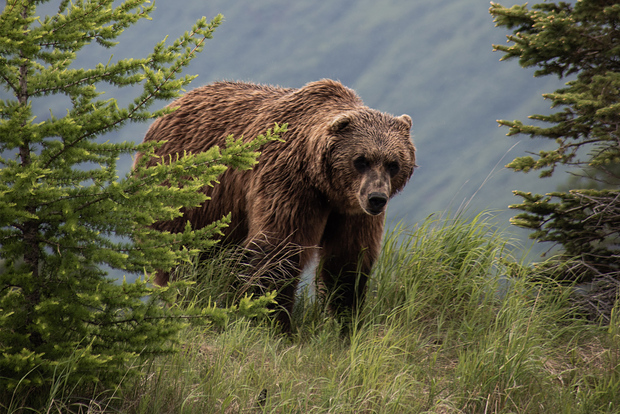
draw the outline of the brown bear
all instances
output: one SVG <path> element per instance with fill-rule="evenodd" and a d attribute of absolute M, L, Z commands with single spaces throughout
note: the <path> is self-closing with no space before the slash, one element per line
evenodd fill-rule
<path fill-rule="evenodd" d="M 196 153 L 204 151 L 215 145 L 224 146 L 227 135 L 251 139 L 277 124 L 288 123 L 288 131 L 282 135 L 283 142 L 273 141 L 263 145 L 258 165 L 248 171 L 226 170 L 219 179 L 219 184 L 204 189 L 211 199 L 198 208 L 184 212 L 183 217 L 156 225 L 161 230 L 181 232 L 187 220 L 198 229 L 231 212 L 231 222 L 222 241 L 246 247 L 248 264 L 257 269 L 271 262 L 270 270 L 258 278 L 264 290 L 278 289 L 277 304 L 286 311 L 277 314 L 283 330 L 290 331 L 290 317 L 301 272 L 318 252 L 320 262 L 317 278 L 319 289 L 329 300 L 330 307 L 336 314 L 347 314 L 355 310 L 363 299 L 367 278 L 379 253 L 383 230 L 385 209 L 389 198 L 404 188 L 415 168 L 415 149 L 410 137 L 412 122 L 408 115 L 394 116 L 366 107 L 354 91 L 335 81 L 325 79 L 294 89 L 235 82 L 219 82 L 192 90 L 170 105 L 179 109 L 153 122 L 144 140 L 167 140 L 155 153 L 160 156 L 185 152 Z M 168 281 L 168 274 L 158 274 L 155 282 L 164 286 Z M 149 164 L 158 162 L 154 157 Z"/>

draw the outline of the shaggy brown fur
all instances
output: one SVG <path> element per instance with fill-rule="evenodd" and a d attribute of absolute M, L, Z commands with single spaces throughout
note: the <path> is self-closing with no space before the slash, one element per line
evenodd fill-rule
<path fill-rule="evenodd" d="M 379 252 L 384 220 L 384 211 L 388 199 L 404 188 L 415 167 L 415 149 L 410 138 L 411 118 L 406 115 L 395 117 L 366 107 L 353 91 L 332 80 L 320 80 L 297 90 L 233 82 L 219 82 L 193 90 L 170 105 L 179 108 L 173 113 L 155 121 L 148 131 L 145 140 L 168 140 L 156 151 L 158 155 L 204 151 L 215 145 L 223 146 L 229 134 L 250 139 L 279 123 L 288 123 L 288 132 L 283 135 L 284 142 L 271 142 L 263 146 L 258 165 L 253 170 L 241 172 L 229 169 L 219 178 L 220 184 L 205 189 L 211 199 L 198 208 L 186 212 L 182 218 L 159 224 L 157 228 L 174 232 L 182 231 L 188 219 L 196 229 L 202 227 L 231 212 L 232 219 L 224 241 L 247 247 L 249 263 L 256 268 L 267 263 L 275 264 L 269 274 L 261 276 L 264 289 L 279 288 L 278 302 L 285 310 L 279 318 L 285 330 L 291 329 L 289 317 L 301 271 L 318 249 L 321 264 L 318 280 L 334 311 L 348 313 L 355 309 L 363 298 L 367 277 Z M 168 275 L 160 274 L 155 282 L 164 285 L 168 280 Z"/>

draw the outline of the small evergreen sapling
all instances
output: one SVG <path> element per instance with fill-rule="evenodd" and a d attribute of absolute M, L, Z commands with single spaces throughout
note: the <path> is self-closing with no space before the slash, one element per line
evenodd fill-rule
<path fill-rule="evenodd" d="M 110 49 L 124 29 L 144 18 L 154 9 L 146 0 L 127 0 L 115 6 L 113 0 L 62 0 L 55 15 L 38 17 L 37 7 L 46 1 L 8 0 L 0 16 L 0 82 L 11 97 L 0 100 L 0 341 L 0 401 L 9 401 L 15 390 L 49 386 L 58 372 L 68 372 L 68 383 L 89 381 L 118 384 L 127 371 L 127 363 L 141 356 L 170 352 L 173 338 L 186 318 L 177 307 L 160 306 L 173 301 L 175 288 L 154 289 L 145 281 L 115 283 L 107 277 L 102 265 L 132 273 L 148 273 L 156 269 L 168 269 L 191 258 L 197 250 L 211 246 L 228 218 L 201 229 L 187 228 L 177 235 L 150 230 L 151 223 L 181 215 L 180 209 L 198 206 L 207 198 L 198 190 L 216 182 L 218 175 L 228 167 L 248 169 L 256 163 L 259 147 L 285 129 L 280 126 L 251 141 L 229 138 L 227 147 L 184 157 L 146 169 L 140 164 L 134 173 L 120 179 L 117 175 L 117 161 L 122 154 L 152 153 L 155 144 L 98 142 L 97 138 L 130 122 L 145 121 L 169 112 L 170 108 L 151 112 L 147 109 L 156 100 L 172 100 L 194 77 L 178 75 L 201 50 L 223 18 L 219 15 L 209 23 L 203 18 L 169 46 L 162 40 L 146 58 L 125 59 L 87 69 L 72 68 L 76 53 L 93 42 Z M 103 84 L 120 87 L 141 85 L 142 91 L 127 107 L 120 108 L 115 99 L 103 99 L 95 86 Z M 33 110 L 33 102 L 55 95 L 64 96 L 71 103 L 62 117 L 56 107 L 46 119 Z M 257 312 L 248 302 L 243 306 Z"/>
<path fill-rule="evenodd" d="M 535 76 L 555 75 L 562 79 L 569 78 L 566 87 L 542 96 L 552 101 L 552 107 L 562 109 L 550 115 L 533 115 L 529 117 L 547 126 L 527 125 L 520 121 L 498 121 L 500 125 L 510 127 L 508 135 L 522 134 L 549 139 L 556 143 L 557 148 L 549 151 L 540 151 L 537 156 L 518 157 L 507 166 L 517 171 L 541 170 L 541 177 L 551 176 L 559 164 L 570 167 L 576 175 L 588 178 L 572 181 L 573 185 L 578 184 L 587 186 L 541 195 L 520 191 L 514 192 L 524 199 L 522 203 L 510 207 L 523 211 L 513 219 L 513 224 L 533 230 L 531 237 L 540 241 L 550 241 L 562 246 L 564 254 L 555 277 L 578 281 L 593 282 L 592 289 L 584 301 L 593 315 L 609 318 L 620 284 L 620 191 L 617 184 L 620 180 L 620 54 L 620 4 L 614 1 L 583 0 L 576 2 L 547 2 L 534 5 L 530 8 L 526 5 L 507 8 L 492 2 L 490 12 L 494 17 L 496 25 L 514 30 L 508 37 L 509 45 L 494 45 L 495 49 L 504 53 L 502 60 L 518 58 L 522 67 L 536 67 Z"/>

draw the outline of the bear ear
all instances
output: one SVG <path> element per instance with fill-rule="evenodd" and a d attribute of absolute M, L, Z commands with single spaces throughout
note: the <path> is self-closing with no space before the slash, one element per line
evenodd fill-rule
<path fill-rule="evenodd" d="M 329 126 L 332 133 L 337 133 L 343 131 L 351 122 L 352 118 L 350 114 L 344 113 L 345 114 L 340 114 L 340 115 L 333 119 Z"/>
<path fill-rule="evenodd" d="M 410 130 L 412 126 L 412 120 L 410 116 L 405 114 L 395 118 L 405 123 L 408 127 Z"/>

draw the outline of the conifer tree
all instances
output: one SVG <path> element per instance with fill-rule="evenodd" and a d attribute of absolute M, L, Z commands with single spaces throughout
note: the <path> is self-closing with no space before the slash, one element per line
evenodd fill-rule
<path fill-rule="evenodd" d="M 513 224 L 533 230 L 531 237 L 540 241 L 554 242 L 562 247 L 561 267 L 555 266 L 556 276 L 573 281 L 592 282 L 592 288 L 583 301 L 593 315 L 607 318 L 617 298 L 620 281 L 620 167 L 620 33 L 620 4 L 614 1 L 582 0 L 575 2 L 551 2 L 507 8 L 491 2 L 490 11 L 497 26 L 514 30 L 508 37 L 509 45 L 494 45 L 495 49 L 504 53 L 502 60 L 518 58 L 522 67 L 536 67 L 535 76 L 555 75 L 567 81 L 564 88 L 544 95 L 558 111 L 550 115 L 531 115 L 531 119 L 539 122 L 529 126 L 520 121 L 498 121 L 501 125 L 509 127 L 508 135 L 523 134 L 550 140 L 557 146 L 551 151 L 541 151 L 535 156 L 518 157 L 507 166 L 516 171 L 540 170 L 540 178 L 552 175 L 558 165 L 566 166 L 574 175 L 584 177 L 570 183 L 585 186 L 543 195 L 514 191 L 523 199 L 522 203 L 511 207 L 523 211 L 513 219 Z"/>
<path fill-rule="evenodd" d="M 156 269 L 167 270 L 191 257 L 198 250 L 210 246 L 227 219 L 198 230 L 187 227 L 183 233 L 172 234 L 154 231 L 148 225 L 160 220 L 169 220 L 181 214 L 181 209 L 199 206 L 206 198 L 199 189 L 216 181 L 218 175 L 228 167 L 250 169 L 257 160 L 259 146 L 277 135 L 281 128 L 251 141 L 229 138 L 227 147 L 171 160 L 146 170 L 142 164 L 132 173 L 120 179 L 117 175 L 117 161 L 122 154 L 153 153 L 154 144 L 110 143 L 98 139 L 102 134 L 118 129 L 129 122 L 145 121 L 172 111 L 165 109 L 149 112 L 151 103 L 176 97 L 193 76 L 179 76 L 222 20 L 219 15 L 209 23 L 202 17 L 193 28 L 171 44 L 160 42 L 148 56 L 99 64 L 90 70 L 73 67 L 77 53 L 86 47 L 113 47 L 123 30 L 142 19 L 148 19 L 153 7 L 148 0 L 126 0 L 119 4 L 110 0 L 62 0 L 55 15 L 41 16 L 36 9 L 46 1 L 8 0 L 0 16 L 0 81 L 9 98 L 0 100 L 0 379 L 0 412 L 18 387 L 25 390 L 48 386 L 62 375 L 65 382 L 118 383 L 135 357 L 170 352 L 171 340 L 181 326 L 174 307 L 161 306 L 162 301 L 169 303 L 174 294 L 172 289 L 153 289 L 143 278 L 134 283 L 116 283 L 105 275 L 104 266 L 131 273 L 148 274 Z M 97 86 L 137 87 L 137 97 L 125 107 L 119 107 L 115 99 L 103 97 Z M 35 111 L 35 103 L 53 96 L 65 97 L 69 107 L 49 109 L 48 115 Z"/>

